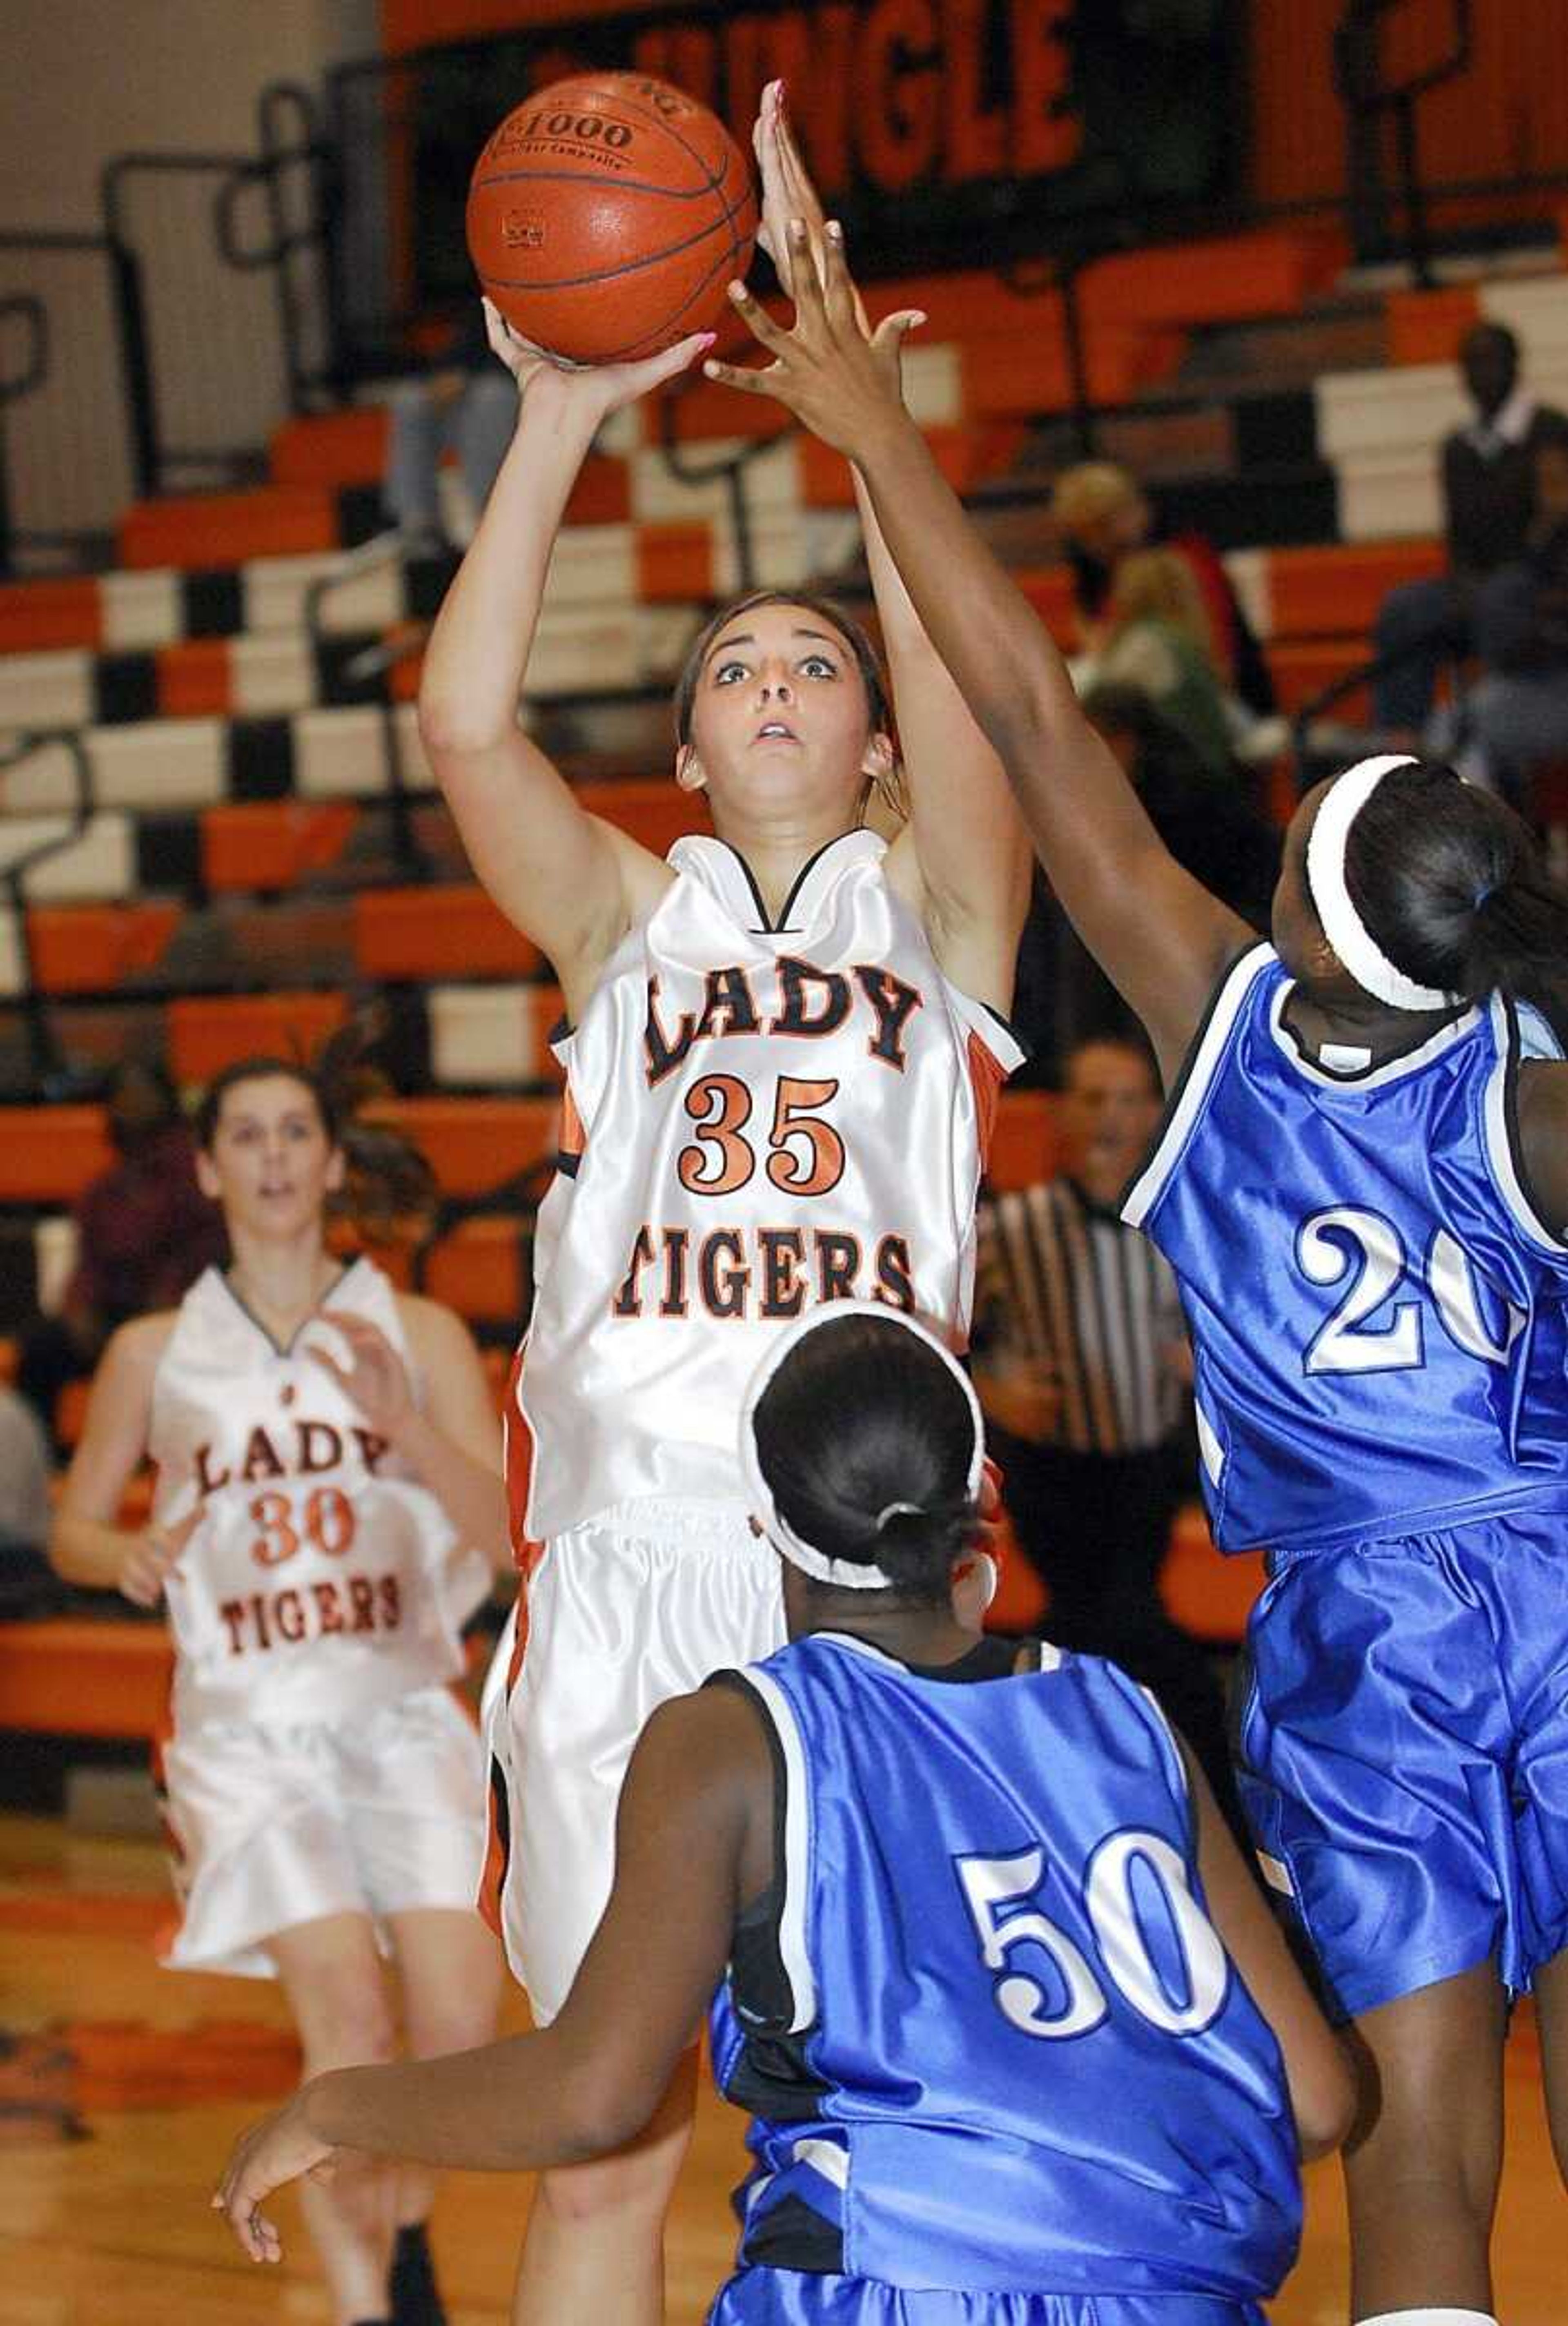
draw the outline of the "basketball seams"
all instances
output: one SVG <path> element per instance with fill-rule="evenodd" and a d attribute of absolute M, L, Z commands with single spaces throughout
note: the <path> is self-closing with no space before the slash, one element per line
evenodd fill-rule
<path fill-rule="evenodd" d="M 693 249 L 715 234 L 727 231 L 730 220 L 723 213 L 687 237 L 609 268 L 597 268 L 590 273 L 559 278 L 510 278 L 489 273 L 480 273 L 481 281 L 496 288 L 541 293 L 587 288 L 596 284 L 614 282 Z"/>
<path fill-rule="evenodd" d="M 584 362 L 607 363 L 663 348 L 710 318 L 717 283 L 743 271 L 756 221 L 756 193 L 746 155 L 716 115 L 685 98 L 683 123 L 672 121 L 643 96 L 617 88 L 623 76 L 584 73 L 525 100 L 532 135 L 499 167 L 481 163 L 469 191 L 469 242 L 481 283 L 524 334 Z M 614 121 L 653 140 L 643 167 L 693 170 L 700 183 L 684 187 L 616 173 L 589 139 L 531 127 L 535 110 L 542 120 L 593 114 L 595 134 Z M 658 249 L 639 247 L 663 221 L 646 209 L 646 198 L 661 196 L 677 206 L 666 223 L 674 238 Z M 563 191 L 592 188 L 598 217 L 578 229 L 568 225 L 577 208 Z M 506 219 L 526 220 L 530 193 L 536 195 L 539 230 L 531 249 L 522 230 L 508 238 Z M 548 264 L 552 256 L 575 271 L 548 277 L 502 272 L 509 264 Z M 608 313 L 583 306 L 584 295 L 602 286 L 613 295 Z M 611 350 L 594 343 L 617 322 L 629 337 Z M 682 214 L 697 202 L 701 224 Z M 552 251 L 559 219 L 562 248 Z"/>
<path fill-rule="evenodd" d="M 713 174 L 713 165 L 699 148 L 654 109 L 641 105 L 634 98 L 623 98 L 617 95 L 612 102 L 666 135 L 696 166 L 702 179 L 701 184 L 683 195 L 671 189 L 644 187 L 647 191 L 668 193 L 672 199 L 691 200 L 706 193 L 721 191 L 724 180 L 728 174 L 730 153 L 739 154 L 739 147 L 726 129 L 726 148 L 718 174 Z M 496 172 L 475 182 L 475 191 L 484 184 L 501 181 L 507 177 L 547 174 L 524 172 Z M 580 76 L 565 85 L 590 88 L 604 83 L 596 83 L 591 76 Z M 608 112 L 608 105 L 599 109 Z"/>
<path fill-rule="evenodd" d="M 645 181 L 608 177 L 601 180 L 585 179 L 578 172 L 568 170 L 520 170 L 495 173 L 475 181 L 470 192 L 470 200 L 492 187 L 515 181 L 533 183 L 568 182 L 606 191 L 645 193 L 682 203 L 706 200 L 722 191 L 722 181 L 711 181 L 685 190 L 665 187 Z"/>
<path fill-rule="evenodd" d="M 733 265 L 733 248 L 730 254 L 716 262 L 681 303 L 653 332 L 645 332 L 642 337 L 596 359 L 599 361 L 623 361 L 634 359 L 642 354 L 657 352 L 662 346 L 673 343 L 665 336 L 689 310 L 727 265 Z"/>

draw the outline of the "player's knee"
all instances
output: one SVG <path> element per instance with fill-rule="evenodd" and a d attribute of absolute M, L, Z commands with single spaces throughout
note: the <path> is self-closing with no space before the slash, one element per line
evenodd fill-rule
<path fill-rule="evenodd" d="M 397 2056 L 396 2029 L 385 1998 L 378 1987 L 368 1992 L 351 1981 L 334 1982 L 329 1990 L 315 1996 L 308 2021 L 301 2029 L 307 2076 L 338 2067 L 387 2064 Z"/>
<path fill-rule="evenodd" d="M 629 2228 L 640 2219 L 654 2229 L 662 2222 L 673 2191 L 684 2144 L 666 2140 L 650 2147 L 626 2151 L 592 2162 L 543 2173 L 539 2182 L 539 2200 L 560 2226 L 584 2228 L 612 2219 Z"/>

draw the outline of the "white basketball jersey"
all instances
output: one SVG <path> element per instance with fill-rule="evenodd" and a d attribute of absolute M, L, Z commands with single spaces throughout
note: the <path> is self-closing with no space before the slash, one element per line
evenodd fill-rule
<path fill-rule="evenodd" d="M 772 1328 L 821 1302 L 868 1298 L 926 1317 L 960 1347 L 967 1340 L 973 1274 L 974 1207 L 998 1089 L 1023 1055 L 1001 1019 L 942 978 L 919 919 L 886 883 L 882 839 L 862 830 L 842 835 L 810 860 L 773 927 L 743 858 L 723 842 L 688 836 L 669 851 L 678 878 L 612 957 L 580 1024 L 557 1048 L 567 1075 L 560 1171 L 539 1213 L 534 1302 L 516 1400 L 533 1446 L 526 1534 L 540 1542 L 615 1504 L 653 1497 L 737 1499 L 738 1404 Z"/>
<path fill-rule="evenodd" d="M 153 1520 L 176 1524 L 198 1504 L 203 1514 L 165 1588 L 177 1653 L 173 1711 L 178 1730 L 214 1720 L 329 1722 L 457 1676 L 463 1667 L 458 1630 L 488 1589 L 488 1564 L 477 1550 L 460 1549 L 443 1510 L 309 1353 L 313 1341 L 346 1363 L 344 1348 L 320 1314 L 307 1321 L 286 1350 L 278 1347 L 216 1269 L 208 1269 L 186 1296 L 154 1377 L 149 1450 L 158 1470 Z M 420 1394 L 390 1283 L 363 1257 L 349 1266 L 322 1303 L 367 1317 L 400 1352 Z"/>

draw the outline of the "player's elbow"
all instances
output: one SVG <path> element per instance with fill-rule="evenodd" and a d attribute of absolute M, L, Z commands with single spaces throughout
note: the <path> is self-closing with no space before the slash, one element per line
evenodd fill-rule
<path fill-rule="evenodd" d="M 515 715 L 504 717 L 467 692 L 427 678 L 420 692 L 417 709 L 418 731 L 423 749 L 443 787 L 466 759 L 493 749 L 515 723 Z"/>
<path fill-rule="evenodd" d="M 561 2132 L 564 2162 L 584 2162 L 609 2154 L 627 2145 L 647 2126 L 663 2095 L 654 2079 L 642 2076 L 616 2056 L 588 2056 L 565 2079 Z"/>
<path fill-rule="evenodd" d="M 61 1580 L 75 1586 L 89 1585 L 97 1579 L 88 1562 L 83 1556 L 70 1518 L 58 1517 L 49 1535 L 45 1548 L 50 1567 Z"/>
<path fill-rule="evenodd" d="M 1357 2109 L 1357 2087 L 1349 2054 L 1341 2041 L 1327 2032 L 1311 2063 L 1291 2073 L 1291 2098 L 1302 2160 L 1307 2163 L 1331 2154 L 1341 2146 L 1351 2130 Z"/>

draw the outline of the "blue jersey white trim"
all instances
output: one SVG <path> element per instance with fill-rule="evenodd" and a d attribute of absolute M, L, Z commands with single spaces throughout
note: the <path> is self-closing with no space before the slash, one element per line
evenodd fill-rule
<path fill-rule="evenodd" d="M 720 2088 L 751 2112 L 755 2170 L 740 2194 L 741 2264 L 918 2288 L 1028 2293 L 1209 2294 L 1245 2303 L 1274 2292 L 1293 2258 L 1300 2224 L 1295 2141 L 1280 2052 L 1206 1915 L 1184 1763 L 1166 1722 L 1146 1694 L 1111 1664 L 1048 1651 L 1039 1671 L 1011 1671 L 1012 1643 L 976 1650 L 968 1679 L 912 1670 L 863 1642 L 820 1633 L 737 1676 L 775 1738 L 775 1779 L 785 1791 L 769 1935 L 750 1909 L 714 2012 L 713 2059 Z M 815 2012 L 802 2021 L 804 1947 Z"/>
<path fill-rule="evenodd" d="M 1568 1248 L 1541 1222 L 1526 1192 L 1513 1115 L 1520 1062 L 1561 1056 L 1546 1021 L 1501 998 L 1462 1011 L 1411 1050 L 1359 1074 L 1332 1075 L 1304 1052 L 1285 1019 L 1294 986 L 1269 945 L 1246 952 L 1222 978 L 1150 1159 L 1127 1193 L 1123 1216 L 1145 1230 L 1175 1269 L 1192 1333 L 1199 1442 L 1211 1521 L 1221 1549 L 1301 1549 L 1467 1521 L 1530 1501 L 1568 1501 L 1568 1432 L 1561 1427 L 1568 1345 Z"/>

